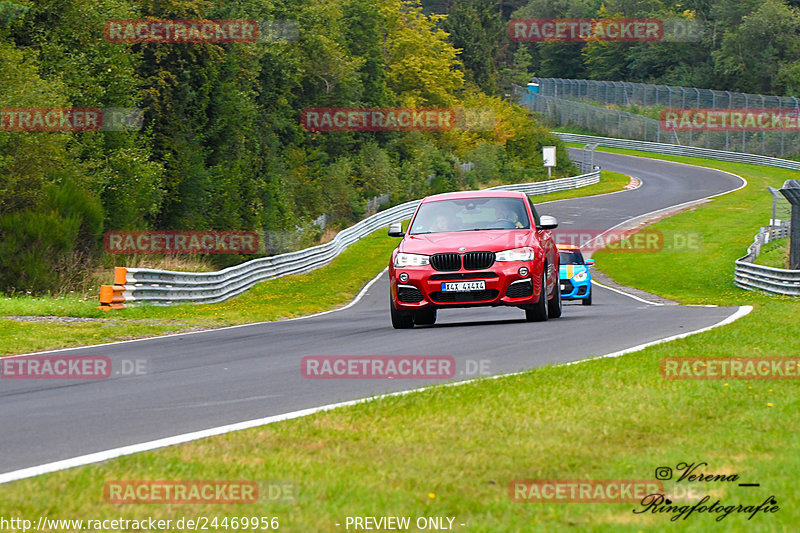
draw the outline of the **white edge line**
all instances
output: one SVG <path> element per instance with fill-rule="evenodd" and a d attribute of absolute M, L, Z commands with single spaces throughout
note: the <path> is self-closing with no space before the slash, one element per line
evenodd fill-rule
<path fill-rule="evenodd" d="M 319 412 L 388 397 L 402 395 L 425 390 L 421 388 L 319 407 L 233 424 L 104 451 L 6 473 L 0 475 L 0 484 L 61 470 L 95 463 L 122 456 L 188 442 L 208 437 L 310 415 Z M 601 358 L 616 357 L 643 349 L 647 347 L 707 331 L 732 322 L 752 311 L 752 306 L 740 306 L 737 312 L 717 324 L 702 329 L 657 340 L 614 353 L 567 363 L 575 364 Z M 133 342 L 139 342 L 161 338 L 250 326 L 277 322 L 269 321 L 206 330 L 123 341 L 10 356 L 6 358 L 49 353 Z M 358 303 L 372 285 L 386 272 L 388 266 L 369 282 L 364 287 L 352 301 L 343 307 L 306 316 L 286 320 L 301 320 L 344 310 Z M 747 181 L 741 176 L 709 167 L 701 167 L 735 176 L 742 180 L 742 185 L 736 189 L 641 215 L 634 218 L 640 218 L 661 211 L 708 199 L 739 190 L 747 185 Z M 597 284 L 651 305 L 660 305 L 603 285 Z M 469 383 L 476 380 L 468 380 L 447 385 L 454 386 Z M 493 379 L 521 374 L 515 373 L 493 376 Z M 690 166 L 700 166 L 683 163 L 670 162 Z"/>
<path fill-rule="evenodd" d="M 406 395 L 431 389 L 435 387 L 429 386 L 316 407 L 227 425 L 103 451 L 0 474 L 0 485 L 5 483 L 76 467 L 97 463 L 119 457 L 189 442 L 196 440 L 243 430 L 307 416 L 317 413 L 387 398 Z M 667 337 L 608 354 L 560 364 L 552 366 L 570 365 L 593 361 L 598 359 L 616 357 L 642 350 L 648 347 L 708 331 L 729 324 L 750 313 L 754 307 L 747 305 L 738 307 L 736 312 L 719 322 L 710 326 L 693 331 Z M 442 384 L 449 387 L 464 385 L 488 378 L 477 378 L 458 382 Z M 496 379 L 523 374 L 525 371 L 489 376 L 488 379 Z"/>
<path fill-rule="evenodd" d="M 601 234 L 598 238 L 606 233 L 610 232 L 619 227 L 637 220 L 645 221 L 661 213 L 668 212 L 679 209 L 701 204 L 713 198 L 738 191 L 747 186 L 748 182 L 742 176 L 726 171 L 698 165 L 690 165 L 686 163 L 681 163 L 669 161 L 664 161 L 670 163 L 697 167 L 731 175 L 741 180 L 742 184 L 738 188 L 708 196 L 659 209 L 636 216 L 619 223 Z M 639 157 L 637 156 L 625 156 L 628 157 Z"/>
<path fill-rule="evenodd" d="M 344 310 L 359 302 L 369 288 L 388 270 L 387 266 L 361 290 L 354 300 L 343 307 L 310 315 L 283 320 L 267 321 L 212 328 L 196 331 L 170 334 L 97 344 L 79 346 L 21 354 L 12 355 L 0 357 L 0 359 L 4 359 L 69 351 L 129 343 L 150 341 L 160 339 L 188 335 L 274 323 L 286 322 L 296 320 L 302 320 Z M 711 196 L 646 213 L 620 223 L 606 231 L 604 234 L 624 224 L 636 219 L 649 216 L 659 212 L 676 208 L 689 204 L 702 201 L 739 190 L 748 184 L 744 178 L 730 172 L 708 167 L 658 159 L 654 159 L 641 156 L 633 156 L 611 152 L 604 152 L 627 157 L 636 157 L 669 163 L 708 169 L 714 171 L 729 174 L 742 180 L 742 185 L 736 189 L 716 194 Z M 628 192 L 636 189 L 630 189 L 583 197 L 579 198 L 590 198 L 594 196 L 603 196 Z M 575 199 L 564 199 L 544 203 L 548 203 Z M 643 182 L 642 178 L 637 178 L 640 182 L 640 187 Z"/>
<path fill-rule="evenodd" d="M 564 365 L 571 365 L 591 361 L 598 359 L 619 357 L 623 355 L 642 350 L 648 347 L 684 338 L 711 330 L 731 323 L 747 315 L 753 310 L 753 306 L 750 305 L 738 306 L 737 311 L 721 321 L 710 326 L 696 330 L 675 335 L 652 341 L 619 351 L 576 361 L 564 363 Z"/>
<path fill-rule="evenodd" d="M 747 186 L 748 184 L 747 180 L 741 176 L 730 172 L 705 166 L 659 159 L 654 159 L 641 156 L 632 156 L 625 154 L 617 154 L 613 152 L 603 152 L 626 157 L 637 157 L 654 161 L 659 161 L 673 164 L 689 166 L 700 168 L 731 175 L 741 180 L 742 184 L 737 188 L 698 199 L 692 200 L 679 204 L 656 210 L 633 217 L 618 224 L 596 236 L 591 242 L 620 227 L 635 221 L 643 221 L 639 223 L 646 223 L 647 221 L 660 213 L 667 212 L 704 203 L 713 198 L 738 191 Z M 592 283 L 596 283 L 600 286 L 618 293 L 652 305 L 664 305 L 664 304 L 648 301 L 621 290 L 609 287 L 592 280 Z M 638 177 L 641 186 L 645 180 Z M 627 191 L 616 191 L 619 192 L 629 192 Z"/>
<path fill-rule="evenodd" d="M 636 187 L 631 189 L 624 189 L 609 192 L 571 198 L 566 198 L 541 202 L 535 202 L 534 200 L 535 205 L 545 205 L 553 203 L 562 202 L 580 199 L 586 199 L 619 194 L 634 191 L 642 186 L 642 179 L 629 174 L 619 173 L 630 178 L 634 178 L 638 180 L 640 184 Z M 557 193 L 561 191 L 553 191 Z M 570 189 L 573 190 L 580 190 L 578 189 Z M 550 194 L 549 192 L 544 194 Z"/>
<path fill-rule="evenodd" d="M 598 286 L 616 293 L 623 295 L 641 302 L 647 304 L 655 306 L 662 306 L 666 304 L 658 302 L 653 302 L 639 297 L 619 289 L 608 286 L 596 281 L 597 280 L 592 279 L 592 283 Z"/>
<path fill-rule="evenodd" d="M 359 302 L 366 294 L 371 287 L 375 283 L 387 272 L 388 267 L 385 267 L 382 271 L 367 283 L 356 296 L 353 300 L 341 307 L 304 316 L 279 320 L 267 321 L 212 328 L 202 330 L 171 334 L 98 344 L 79 346 L 29 353 L 5 356 L 0 357 L 0 360 L 27 356 L 93 348 L 120 344 L 149 341 L 173 337 L 211 332 L 253 326 L 268 324 L 274 324 L 307 319 L 341 311 L 348 309 Z"/>

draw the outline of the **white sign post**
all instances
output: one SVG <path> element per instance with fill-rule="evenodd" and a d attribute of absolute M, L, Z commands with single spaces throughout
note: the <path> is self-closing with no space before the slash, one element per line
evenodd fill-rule
<path fill-rule="evenodd" d="M 556 146 L 543 146 L 543 166 L 548 168 L 548 179 L 552 178 L 551 177 L 551 168 L 556 166 Z"/>

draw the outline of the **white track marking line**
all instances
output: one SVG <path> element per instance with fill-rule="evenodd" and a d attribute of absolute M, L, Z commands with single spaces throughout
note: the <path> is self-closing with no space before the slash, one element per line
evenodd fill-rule
<path fill-rule="evenodd" d="M 61 470 L 100 462 L 117 457 L 133 454 L 200 439 L 305 416 L 339 407 L 348 406 L 383 398 L 418 392 L 427 388 L 420 388 L 356 400 L 328 405 L 209 429 L 104 451 L 0 474 L 0 484 Z M 717 324 L 694 331 L 660 339 L 613 353 L 563 364 L 576 364 L 600 358 L 615 357 L 641 350 L 647 347 L 711 330 L 735 321 L 751 312 L 753 306 L 740 306 L 736 312 Z M 140 342 L 169 337 L 272 323 L 278 323 L 283 321 L 264 322 L 231 326 L 207 330 L 101 344 L 17 355 L 12 357 L 50 353 L 133 342 Z M 619 224 L 608 231 L 628 222 L 665 210 L 695 203 L 739 190 L 747 185 L 747 181 L 742 177 L 732 173 L 708 167 L 700 167 L 732 175 L 742 180 L 742 185 L 736 189 L 644 214 Z M 387 271 L 387 267 L 367 284 L 352 301 L 343 307 L 289 320 L 300 320 L 344 310 L 358 303 L 374 283 Z M 605 287 L 652 305 L 660 305 L 617 290 Z M 492 376 L 492 379 L 522 374 L 521 372 Z M 456 386 L 472 382 L 477 380 L 468 380 L 447 385 Z M 664 161 L 670 163 L 691 166 L 700 166 L 691 164 Z"/>
<path fill-rule="evenodd" d="M 703 166 L 677 162 L 661 160 L 655 160 L 674 164 L 697 167 L 706 169 L 731 175 L 741 180 L 742 184 L 735 189 L 716 194 L 649 212 L 632 218 L 622 222 L 606 230 L 584 245 L 584 247 L 620 227 L 635 221 L 642 221 L 639 223 L 646 223 L 646 221 L 662 213 L 703 203 L 715 197 L 735 192 L 747 186 L 748 184 L 747 180 L 741 176 L 730 172 Z M 592 280 L 592 282 L 602 287 L 652 305 L 665 305 L 661 303 L 651 302 L 638 297 L 621 290 L 612 288 Z M 643 184 L 643 180 L 639 178 L 640 186 Z M 625 155 L 625 157 L 638 157 L 640 156 L 629 156 Z M 645 157 L 639 157 L 645 159 L 651 159 Z M 588 258 L 593 254 L 587 254 Z"/>
<path fill-rule="evenodd" d="M 641 302 L 647 304 L 655 306 L 662 306 L 666 304 L 658 302 L 653 302 L 634 295 L 626 292 L 622 290 L 608 286 L 596 281 L 593 278 L 592 283 L 598 286 L 611 291 L 628 297 Z"/>
<path fill-rule="evenodd" d="M 46 354 L 129 343 L 150 341 L 160 339 L 202 333 L 274 323 L 302 320 L 340 311 L 347 309 L 359 302 L 369 289 L 389 268 L 385 267 L 377 276 L 367 283 L 354 299 L 343 307 L 306 316 L 276 321 L 267 321 L 214 328 L 204 330 L 149 337 L 91 345 L 87 345 L 7 356 L 1 357 L 4 359 L 34 355 Z M 739 190 L 747 185 L 747 181 L 742 177 L 732 173 L 708 167 L 655 159 L 655 161 L 696 167 L 729 174 L 742 180 L 743 184 L 736 189 L 696 200 L 654 211 L 625 221 L 605 231 L 602 235 L 616 228 L 633 220 L 666 210 L 705 200 Z M 602 196 L 630 192 L 628 189 L 614 192 L 583 197 L 579 198 L 590 198 L 594 196 Z M 651 159 L 645 157 L 624 155 L 624 157 L 638 157 L 642 159 Z M 568 201 L 573 199 L 556 200 L 551 202 Z M 621 156 L 612 152 L 603 152 Z M 640 185 L 643 181 L 639 177 Z"/>
<path fill-rule="evenodd" d="M 739 306 L 736 312 L 716 324 L 696 330 L 667 337 L 608 354 L 588 358 L 572 362 L 562 363 L 565 365 L 569 365 L 592 361 L 598 359 L 618 357 L 623 355 L 642 350 L 648 347 L 688 337 L 697 334 L 709 331 L 718 327 L 729 324 L 747 315 L 753 310 L 753 306 L 747 305 Z"/>
<path fill-rule="evenodd" d="M 0 484 L 81 466 L 98 463 L 119 457 L 189 442 L 200 439 L 303 417 L 337 408 L 370 402 L 380 399 L 410 394 L 430 389 L 430 386 L 343 402 L 266 417 L 155 440 L 94 453 L 0 474 Z M 642 350 L 648 347 L 708 331 L 731 323 L 752 312 L 753 306 L 740 306 L 737 311 L 716 324 L 693 331 L 667 337 L 608 354 L 560 364 L 569 365 L 593 361 L 597 359 L 615 357 Z M 443 386 L 459 386 L 483 379 L 495 379 L 523 374 L 524 372 L 511 373 L 444 384 Z"/>
<path fill-rule="evenodd" d="M 151 341 L 159 339 L 217 331 L 246 327 L 268 324 L 277 324 L 292 321 L 303 320 L 320 316 L 345 310 L 357 304 L 366 294 L 371 287 L 388 271 L 388 267 L 386 267 L 363 287 L 356 297 L 347 304 L 342 307 L 305 316 L 273 321 L 268 321 L 213 328 L 203 330 L 150 337 L 90 345 L 80 346 L 22 354 L 0 357 L 0 360 L 35 355 L 54 353 L 122 344 L 129 343 Z"/>

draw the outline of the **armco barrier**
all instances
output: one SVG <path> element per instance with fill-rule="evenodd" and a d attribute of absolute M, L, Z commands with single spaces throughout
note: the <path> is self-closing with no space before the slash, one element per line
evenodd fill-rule
<path fill-rule="evenodd" d="M 762 245 L 775 239 L 789 237 L 789 226 L 787 222 L 775 221 L 780 225 L 763 227 L 754 238 L 754 243 L 749 246 L 747 255 L 735 261 L 734 278 L 735 284 L 741 288 L 748 290 L 760 290 L 776 294 L 795 296 L 800 296 L 800 270 L 781 269 L 754 264 L 753 262 L 760 253 Z"/>
<path fill-rule="evenodd" d="M 565 133 L 555 133 L 562 141 L 586 144 L 591 143 L 613 148 L 636 150 L 665 154 L 707 158 L 735 162 L 800 170 L 800 162 L 759 155 L 650 142 Z M 734 272 L 734 282 L 739 287 L 748 290 L 760 290 L 774 294 L 800 296 L 800 271 L 780 269 L 758 265 L 751 263 L 757 254 L 753 252 L 753 246 L 758 247 L 763 234 L 759 233 L 747 255 L 735 261 Z"/>
<path fill-rule="evenodd" d="M 735 275 L 734 279 L 737 286 L 747 290 L 758 290 L 781 295 L 800 296 L 800 270 L 790 270 L 768 267 L 748 262 L 739 258 L 735 263 Z"/>
<path fill-rule="evenodd" d="M 563 142 L 583 143 L 581 144 L 594 143 L 606 147 L 644 151 L 672 155 L 706 158 L 734 162 L 777 167 L 795 170 L 800 170 L 800 161 L 795 161 L 766 156 L 738 152 L 734 152 L 671 144 L 613 138 L 576 134 L 554 132 Z"/>
<path fill-rule="evenodd" d="M 330 242 L 302 250 L 253 260 L 217 272 L 205 273 L 182 272 L 137 268 L 115 268 L 114 285 L 102 285 L 100 293 L 100 301 L 102 309 L 118 309 L 127 304 L 147 303 L 157 305 L 167 305 L 190 302 L 199 303 L 214 303 L 223 301 L 244 292 L 258 282 L 292 274 L 304 273 L 329 263 L 351 244 L 380 228 L 411 217 L 420 200 L 414 200 L 388 209 L 371 216 L 340 232 Z M 582 187 L 599 182 L 600 172 L 599 168 L 588 174 L 548 181 L 492 187 L 496 190 L 519 191 L 532 195 L 536 195 Z"/>

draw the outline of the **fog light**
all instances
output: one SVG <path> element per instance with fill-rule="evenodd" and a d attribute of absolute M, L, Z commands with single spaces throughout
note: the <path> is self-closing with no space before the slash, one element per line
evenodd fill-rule
<path fill-rule="evenodd" d="M 519 275 L 523 277 L 527 276 L 529 272 L 529 271 L 527 267 L 520 267 L 518 271 Z"/>
<path fill-rule="evenodd" d="M 404 283 L 408 281 L 409 277 L 407 273 L 402 273 L 398 275 L 399 281 L 400 281 Z"/>

